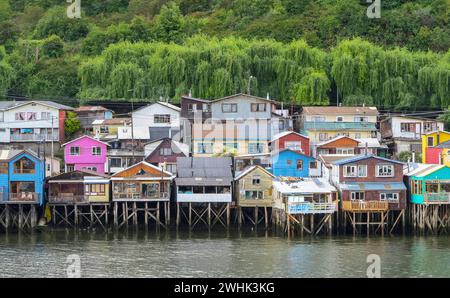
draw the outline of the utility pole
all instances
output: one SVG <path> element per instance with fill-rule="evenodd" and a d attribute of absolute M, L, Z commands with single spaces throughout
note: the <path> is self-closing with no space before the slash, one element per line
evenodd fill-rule
<path fill-rule="evenodd" d="M 54 152 L 54 141 L 53 143 L 54 137 L 54 120 L 55 116 L 52 115 L 51 118 L 52 127 L 51 142 L 51 153 L 50 170 L 50 176 L 51 176 L 53 172 L 53 168 Z M 45 163 L 45 157 L 44 159 L 44 165 Z M 45 148 L 45 143 L 44 146 Z"/>

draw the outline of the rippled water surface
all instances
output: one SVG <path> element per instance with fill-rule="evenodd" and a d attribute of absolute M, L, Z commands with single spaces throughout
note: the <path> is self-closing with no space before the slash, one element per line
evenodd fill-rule
<path fill-rule="evenodd" d="M 136 232 L 116 233 L 63 231 L 37 232 L 30 234 L 20 233 L 0 234 L 0 277 L 66 277 L 67 257 L 72 254 L 79 254 L 81 261 L 82 277 L 366 277 L 366 259 L 369 254 L 378 254 L 381 259 L 381 276 L 386 277 L 450 277 L 450 236 L 428 237 L 401 236 L 393 237 L 330 237 L 294 239 L 256 234 L 252 232 L 242 233 L 230 233 L 186 232 L 174 233 Z"/>

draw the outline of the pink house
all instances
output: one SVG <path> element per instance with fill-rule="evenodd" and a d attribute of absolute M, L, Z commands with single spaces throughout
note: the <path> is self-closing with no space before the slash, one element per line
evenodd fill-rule
<path fill-rule="evenodd" d="M 86 135 L 63 144 L 64 149 L 65 169 L 67 173 L 76 170 L 81 170 L 86 169 L 98 172 L 99 173 L 105 173 L 105 171 L 107 160 L 107 147 L 109 145 L 92 137 Z"/>

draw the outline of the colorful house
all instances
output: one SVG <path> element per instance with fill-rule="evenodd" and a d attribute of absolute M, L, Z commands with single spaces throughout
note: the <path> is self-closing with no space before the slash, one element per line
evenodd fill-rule
<path fill-rule="evenodd" d="M 316 152 L 317 156 L 322 155 L 336 154 L 341 155 L 346 154 L 351 155 L 366 154 L 366 153 L 375 155 L 384 156 L 387 149 L 386 145 L 381 145 L 377 138 L 371 138 L 355 139 L 345 136 L 339 136 L 332 139 L 317 144 L 316 148 Z"/>
<path fill-rule="evenodd" d="M 149 163 L 157 166 L 162 168 L 167 171 L 176 174 L 176 167 L 177 157 L 187 157 L 189 154 L 189 145 L 175 141 L 169 138 L 163 138 L 163 139 L 152 141 L 148 143 L 144 146 L 145 154 L 145 161 Z"/>
<path fill-rule="evenodd" d="M 297 151 L 305 155 L 310 156 L 310 143 L 308 137 L 293 131 L 285 131 L 274 135 L 270 142 L 270 147 L 271 151 L 276 151 L 285 149 L 289 149 L 295 151 Z"/>
<path fill-rule="evenodd" d="M 0 198 L 2 202 L 33 202 L 43 204 L 43 188 L 45 173 L 44 161 L 38 157 L 35 153 L 25 150 L 0 150 Z"/>
<path fill-rule="evenodd" d="M 117 140 L 118 136 L 118 129 L 125 126 L 129 126 L 131 122 L 131 118 L 112 118 L 110 119 L 102 119 L 94 120 L 92 123 L 93 130 L 93 134 L 96 138 L 104 141 Z"/>
<path fill-rule="evenodd" d="M 285 149 L 280 151 L 272 153 L 272 167 L 271 171 L 273 175 L 277 176 L 298 177 L 319 177 L 322 175 L 320 162 L 316 159 L 293 150 L 289 149 Z"/>
<path fill-rule="evenodd" d="M 80 121 L 81 127 L 85 132 L 92 132 L 95 121 L 99 120 L 110 119 L 112 118 L 112 111 L 104 107 L 100 106 L 81 106 L 74 110 L 78 117 Z"/>
<path fill-rule="evenodd" d="M 86 170 L 76 170 L 72 172 L 64 173 L 48 178 L 49 188 L 49 192 L 48 199 L 49 203 L 61 204 L 98 203 L 106 203 L 110 201 L 110 183 L 109 176 L 107 175 L 92 171 Z"/>
<path fill-rule="evenodd" d="M 446 141 L 434 147 L 428 147 L 424 153 L 425 155 L 425 159 L 427 162 L 427 164 L 442 164 L 450 166 L 450 158 L 449 154 L 450 150 L 450 141 Z"/>
<path fill-rule="evenodd" d="M 331 179 L 335 185 L 339 190 L 342 210 L 347 214 L 346 218 L 351 220 L 354 232 L 356 231 L 356 225 L 366 225 L 368 234 L 372 225 L 377 225 L 384 232 L 385 228 L 388 224 L 385 220 L 385 215 L 388 213 L 396 214 L 398 219 L 401 218 L 405 221 L 404 210 L 406 207 L 406 187 L 403 182 L 403 163 L 398 161 L 388 159 L 372 155 L 360 155 L 344 159 L 339 160 L 333 163 Z M 356 220 L 356 214 L 367 216 L 363 221 L 362 216 Z M 391 228 L 393 229 L 398 221 L 397 219 Z M 375 216 L 379 219 L 374 221 Z"/>
<path fill-rule="evenodd" d="M 94 138 L 89 136 L 83 136 L 63 144 L 65 153 L 64 157 L 65 161 L 65 171 L 70 172 L 76 170 L 89 170 L 103 174 L 107 171 L 107 148 L 109 145 Z"/>
<path fill-rule="evenodd" d="M 435 147 L 442 143 L 449 141 L 450 141 L 450 132 L 444 131 L 435 131 L 425 134 L 423 134 L 421 138 L 422 140 L 422 163 L 432 163 L 427 160 L 427 149 L 431 147 Z"/>
<path fill-rule="evenodd" d="M 262 167 L 257 165 L 248 168 L 241 172 L 235 177 L 236 187 L 236 201 L 238 206 L 243 207 L 272 207 L 272 183 L 273 175 Z"/>
<path fill-rule="evenodd" d="M 289 234 L 291 229 L 295 228 L 297 224 L 301 234 L 305 232 L 313 235 L 319 233 L 324 227 L 328 230 L 328 234 L 332 232 L 332 214 L 336 212 L 338 204 L 336 188 L 331 185 L 325 178 L 303 178 L 279 177 L 274 180 L 273 185 L 273 208 L 276 222 L 281 218 L 286 218 Z"/>

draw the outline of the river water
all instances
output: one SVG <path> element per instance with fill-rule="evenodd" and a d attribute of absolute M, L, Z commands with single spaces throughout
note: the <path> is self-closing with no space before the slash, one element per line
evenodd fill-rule
<path fill-rule="evenodd" d="M 242 232 L 177 232 L 159 233 L 148 231 L 114 233 L 58 230 L 49 230 L 30 233 L 0 233 L 0 277 L 66 277 L 67 257 L 74 254 L 80 257 L 81 277 L 366 277 L 368 255 L 375 254 L 381 257 L 381 277 L 450 277 L 450 236 L 425 237 L 411 236 L 357 236 L 340 236 L 290 239 L 250 231 Z"/>

